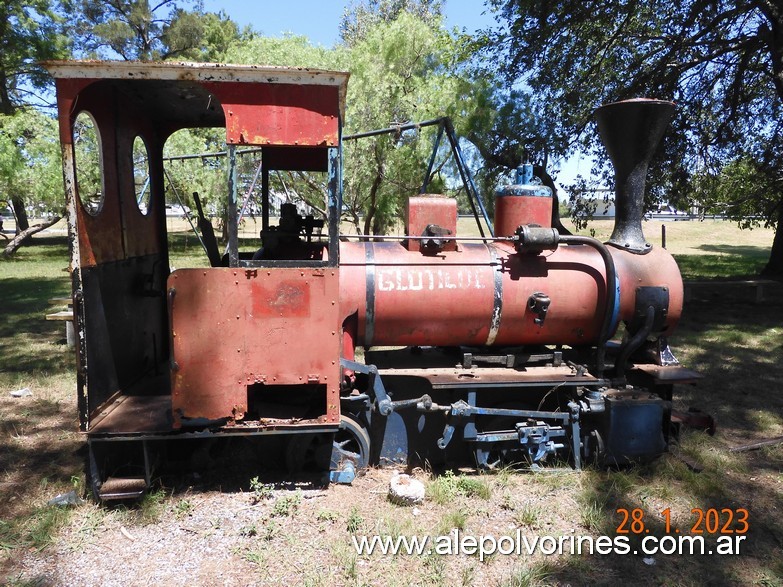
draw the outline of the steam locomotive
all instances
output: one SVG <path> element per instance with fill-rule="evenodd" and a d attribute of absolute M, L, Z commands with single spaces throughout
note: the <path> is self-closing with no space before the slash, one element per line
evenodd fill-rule
<path fill-rule="evenodd" d="M 348 74 L 321 70 L 207 64 L 52 62 L 47 65 L 56 79 L 72 266 L 80 426 L 87 438 L 90 485 L 100 500 L 139 496 L 151 483 L 152 444 L 211 437 L 283 437 L 287 464 L 295 471 L 312 464 L 324 468 L 333 482 L 350 482 L 365 466 L 426 461 L 434 466 L 467 461 L 484 470 L 504 464 L 615 464 L 655 458 L 667 449 L 673 384 L 693 382 L 697 375 L 679 365 L 666 342 L 679 321 L 683 303 L 683 282 L 671 254 L 647 242 L 640 226 L 647 164 L 674 112 L 671 102 L 633 99 L 597 109 L 598 126 L 616 170 L 616 222 L 609 242 L 564 233 L 555 226 L 552 191 L 532 177 L 531 166 L 520 166 L 515 181 L 495 194 L 494 235 L 468 238 L 458 234 L 456 200 L 433 194 L 410 195 L 406 203 L 404 236 L 341 236 L 342 130 Z M 211 267 L 171 268 L 166 233 L 164 143 L 179 128 L 225 128 L 229 172 L 227 180 L 228 248 L 220 255 L 208 220 L 201 214 L 199 223 Z M 248 146 L 261 151 L 261 247 L 248 251 L 238 236 L 240 202 L 236 170 L 238 148 Z M 323 174 L 325 218 L 302 214 L 289 202 L 272 216 L 269 174 L 282 170 Z M 100 205 L 90 206 L 81 192 L 74 136 L 76 118 L 87 113 L 99 136 L 102 188 Z M 140 206 L 133 178 L 139 174 L 132 155 L 143 144 L 149 180 L 148 204 Z"/>

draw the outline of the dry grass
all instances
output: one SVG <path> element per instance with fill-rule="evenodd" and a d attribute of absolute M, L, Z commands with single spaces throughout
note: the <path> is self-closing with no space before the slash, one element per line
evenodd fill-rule
<path fill-rule="evenodd" d="M 49 299 L 68 289 L 64 240 L 46 238 L 11 262 L 2 263 L 3 311 L 0 321 L 0 581 L 10 585 L 133 585 L 138 584 L 467 585 L 616 584 L 620 581 L 654 585 L 743 584 L 780 585 L 783 569 L 779 556 L 783 541 L 780 505 L 783 494 L 783 449 L 780 445 L 753 452 L 731 453 L 729 447 L 783 434 L 783 397 L 778 393 L 783 377 L 783 294 L 770 289 L 770 302 L 758 306 L 730 291 L 717 292 L 708 299 L 689 303 L 673 345 L 682 362 L 706 374 L 702 384 L 675 389 L 676 408 L 699 407 L 718 418 L 718 433 L 713 438 L 699 432 L 684 433 L 679 451 L 704 467 L 699 474 L 670 454 L 649 466 L 630 470 L 524 474 L 504 470 L 492 475 L 453 475 L 434 478 L 420 471 L 414 473 L 428 485 L 428 500 L 416 509 L 394 506 L 384 498 L 390 470 L 371 470 L 350 487 L 334 486 L 324 490 L 304 481 L 295 484 L 248 462 L 243 484 L 229 492 L 194 476 L 166 485 L 132 508 L 102 508 L 88 503 L 66 510 L 46 506 L 48 499 L 82 485 L 82 442 L 76 431 L 74 359 L 62 344 L 62 325 L 43 321 Z M 521 531 L 526 537 L 614 534 L 620 519 L 617 508 L 641 509 L 652 535 L 664 535 L 663 510 L 670 509 L 673 526 L 688 530 L 694 521 L 693 508 L 748 508 L 750 528 L 740 556 L 658 556 L 650 567 L 638 556 L 491 556 L 381 555 L 357 555 L 352 546 L 351 535 L 437 535 L 460 530 L 463 534 L 501 536 Z M 730 275 L 765 255 L 772 238 L 771 231 L 741 232 L 728 222 L 667 223 L 668 249 L 693 268 L 731 267 Z M 30 387 L 32 398 L 10 398 L 9 390 Z M 650 222 L 644 227 L 653 243 L 660 229 Z M 197 258 L 191 238 L 184 253 Z M 596 233 L 604 235 L 607 227 L 596 224 Z M 692 262 L 697 257 L 707 257 L 711 263 Z"/>

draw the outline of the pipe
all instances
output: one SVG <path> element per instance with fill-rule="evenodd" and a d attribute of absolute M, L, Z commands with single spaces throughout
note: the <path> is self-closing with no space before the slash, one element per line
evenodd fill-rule
<path fill-rule="evenodd" d="M 656 312 L 654 306 L 648 306 L 645 312 L 645 319 L 642 326 L 623 346 L 615 362 L 615 376 L 613 380 L 613 385 L 625 385 L 625 370 L 626 364 L 631 354 L 641 346 L 652 331 Z"/>
<path fill-rule="evenodd" d="M 599 336 L 597 363 L 597 374 L 599 378 L 603 376 L 605 367 L 606 344 L 611 334 L 611 327 L 618 309 L 618 294 L 619 286 L 617 281 L 616 270 L 613 258 L 607 247 L 597 239 L 585 236 L 567 235 L 561 235 L 558 243 L 567 244 L 578 244 L 590 246 L 597 250 L 603 259 L 606 269 L 606 299 L 604 317 Z"/>
<path fill-rule="evenodd" d="M 599 132 L 615 170 L 615 223 L 613 232 L 607 244 L 638 254 L 644 254 L 652 250 L 652 245 L 646 241 L 642 228 L 646 176 L 650 161 L 674 115 L 675 107 L 672 102 L 652 99 L 633 99 L 609 104 L 596 109 L 594 113 L 597 121 Z"/>

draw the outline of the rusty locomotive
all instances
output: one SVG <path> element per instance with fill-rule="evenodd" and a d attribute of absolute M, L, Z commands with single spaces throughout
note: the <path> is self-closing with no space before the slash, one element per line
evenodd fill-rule
<path fill-rule="evenodd" d="M 627 101 L 598 108 L 595 116 L 616 170 L 617 220 L 609 242 L 564 233 L 553 226 L 552 191 L 531 178 L 530 166 L 520 166 L 515 183 L 497 191 L 493 236 L 464 238 L 457 234 L 457 205 L 453 199 L 431 194 L 416 194 L 407 199 L 404 235 L 369 239 L 341 235 L 342 130 L 348 74 L 318 70 L 200 64 L 53 62 L 47 65 L 56 79 L 70 243 L 77 350 L 78 407 L 81 430 L 87 436 L 90 483 L 97 497 L 108 500 L 138 496 L 150 485 L 152 443 L 208 437 L 280 435 L 286 439 L 287 463 L 296 468 L 315 462 L 336 482 L 349 482 L 367 465 L 424 461 L 434 465 L 470 460 L 481 469 L 516 461 L 535 467 L 549 460 L 580 468 L 586 461 L 610 464 L 655 458 L 667 449 L 673 384 L 691 382 L 697 375 L 679 365 L 666 344 L 683 308 L 683 286 L 677 265 L 665 250 L 648 244 L 640 228 L 646 166 L 672 115 L 673 104 L 654 100 Z M 220 256 L 208 219 L 199 218 L 211 266 L 175 269 L 170 266 L 166 224 L 164 143 L 176 130 L 201 127 L 226 129 L 228 247 Z M 250 146 L 260 151 L 262 248 L 246 251 L 238 234 L 237 148 Z M 281 170 L 321 173 L 326 187 L 323 219 L 301 214 L 289 203 L 271 215 L 269 174 Z M 97 128 L 101 173 L 100 203 L 92 206 L 81 192 L 74 136 L 76 118 L 86 112 Z M 143 145 L 149 180 L 145 207 L 134 185 L 134 147 Z"/>

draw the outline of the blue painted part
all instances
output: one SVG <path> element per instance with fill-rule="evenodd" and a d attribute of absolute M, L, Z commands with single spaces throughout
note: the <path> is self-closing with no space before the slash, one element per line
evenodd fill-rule
<path fill-rule="evenodd" d="M 341 464 L 339 469 L 330 471 L 330 482 L 341 484 L 351 484 L 356 476 L 356 471 L 354 465 L 349 461 Z"/>
<path fill-rule="evenodd" d="M 552 198 L 552 190 L 547 186 L 541 184 L 540 180 L 533 177 L 533 166 L 530 164 L 523 164 L 516 169 L 514 183 L 500 187 L 495 191 L 495 197 L 518 196 Z"/>
<path fill-rule="evenodd" d="M 516 170 L 515 184 L 520 185 L 526 185 L 531 183 L 533 176 L 533 166 L 530 164 L 521 164 Z"/>
<path fill-rule="evenodd" d="M 392 463 L 403 464 L 407 462 L 409 453 L 408 434 L 405 421 L 400 413 L 393 412 L 386 417 L 376 416 L 385 421 L 379 459 L 383 463 Z M 376 417 L 374 413 L 372 417 Z"/>
<path fill-rule="evenodd" d="M 616 331 L 619 325 L 620 296 L 620 281 L 618 276 L 615 276 L 615 290 L 616 294 L 615 297 L 614 306 L 612 309 L 612 317 L 609 330 L 608 336 L 611 337 Z"/>

